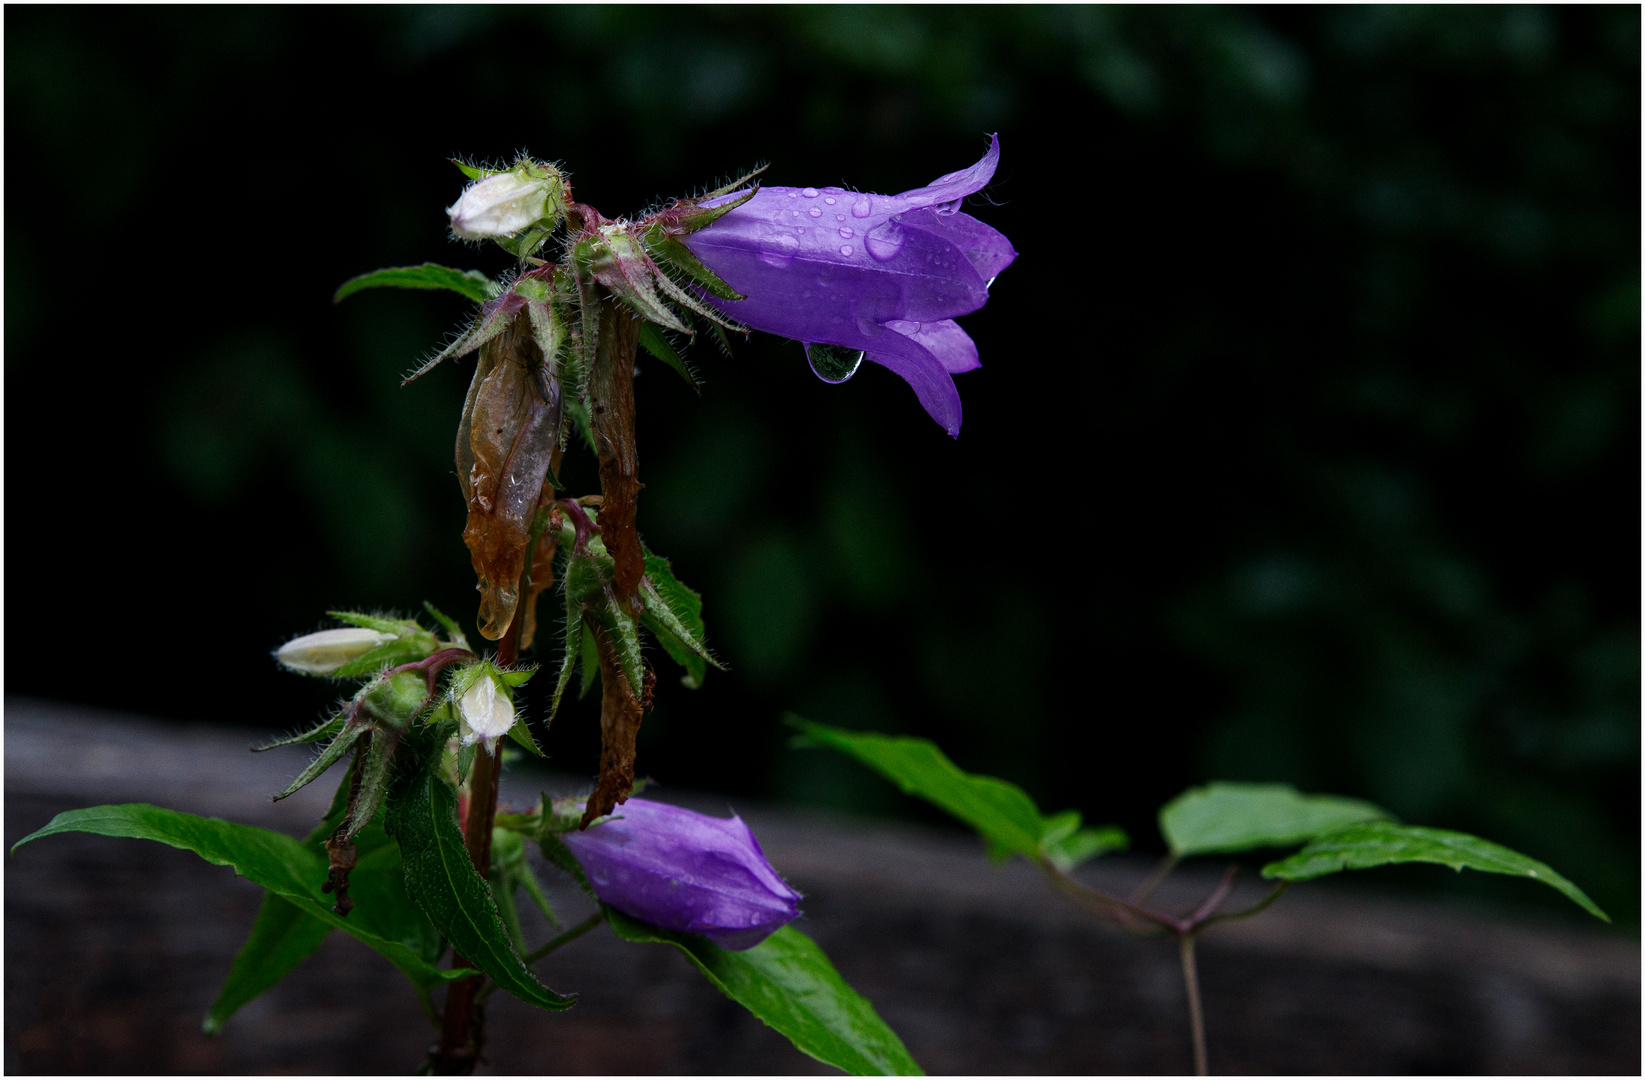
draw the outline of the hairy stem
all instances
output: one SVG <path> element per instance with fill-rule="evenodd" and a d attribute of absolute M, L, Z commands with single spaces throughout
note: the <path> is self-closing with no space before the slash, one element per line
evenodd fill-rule
<path fill-rule="evenodd" d="M 1178 935 L 1180 959 L 1188 1003 L 1195 1070 L 1196 1076 L 1209 1076 L 1208 1059 L 1202 1007 L 1195 954 L 1195 932 L 1186 932 Z"/>
<path fill-rule="evenodd" d="M 453 984 L 447 993 L 440 1041 L 429 1058 L 435 1075 L 471 1075 L 477 1063 L 484 1039 L 482 976 L 474 976 Z M 472 865 L 483 880 L 489 879 L 491 839 L 497 803 L 501 747 L 492 752 L 482 741 L 476 752 L 470 776 L 470 798 L 464 841 Z M 511 625 L 500 640 L 497 658 L 499 666 L 510 667 L 517 661 L 525 612 L 517 605 Z M 529 588 L 530 563 L 528 558 L 520 583 L 521 595 Z M 453 967 L 477 967 L 458 954 L 453 953 Z"/>

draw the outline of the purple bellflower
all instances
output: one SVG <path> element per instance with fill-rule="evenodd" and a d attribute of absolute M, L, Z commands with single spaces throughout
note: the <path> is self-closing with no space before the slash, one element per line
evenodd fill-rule
<path fill-rule="evenodd" d="M 798 916 L 800 895 L 787 885 L 770 865 L 751 830 L 738 816 L 724 819 L 649 800 L 630 798 L 618 809 L 616 817 L 559 836 L 582 866 L 600 900 L 621 912 L 665 929 L 705 935 L 721 947 L 733 950 L 749 949 Z"/>
<path fill-rule="evenodd" d="M 746 202 L 682 241 L 698 259 L 746 299 L 704 298 L 719 310 L 750 327 L 803 342 L 814 371 L 827 382 L 844 382 L 865 358 L 889 368 L 910 383 L 923 407 L 949 434 L 957 436 L 962 420 L 961 402 L 951 376 L 980 367 L 977 347 L 953 319 L 982 307 L 994 277 L 1014 260 L 1016 252 L 1003 234 L 958 209 L 961 199 L 982 189 L 992 178 L 1000 156 L 997 135 L 983 158 L 969 169 L 943 176 L 928 186 L 888 196 L 828 188 L 762 187 Z"/>

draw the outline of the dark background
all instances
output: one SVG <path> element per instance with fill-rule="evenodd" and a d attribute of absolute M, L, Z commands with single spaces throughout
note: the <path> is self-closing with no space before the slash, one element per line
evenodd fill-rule
<path fill-rule="evenodd" d="M 973 162 L 998 130 L 1003 164 L 975 211 L 1022 252 L 966 325 L 985 367 L 958 379 L 967 419 L 957 442 L 926 418 L 903 382 L 874 364 L 840 388 L 816 381 L 796 344 L 756 335 L 728 358 L 699 345 L 700 399 L 660 364 L 640 365 L 641 531 L 705 597 L 710 640 L 733 669 L 690 693 L 666 675 L 641 737 L 640 770 L 674 785 L 875 813 L 924 812 L 843 759 L 788 751 L 779 713 L 936 739 L 962 766 L 1019 781 L 1050 811 L 1073 805 L 1158 850 L 1153 810 L 1186 785 L 1212 778 L 1274 779 L 1377 800 L 1411 821 L 1479 832 L 1555 864 L 1626 922 L 1639 916 L 1640 25 L 1638 8 L 1140 9 L 6 8 L 6 691 L 266 729 L 309 723 L 340 688 L 277 672 L 267 652 L 335 607 L 413 611 L 425 597 L 471 624 L 475 602 L 450 451 L 469 361 L 401 389 L 396 378 L 464 322 L 457 296 L 380 292 L 331 305 L 334 286 L 365 269 L 431 260 L 498 273 L 505 255 L 449 242 L 442 210 L 462 188 L 449 156 L 508 161 L 518 149 L 565 163 L 579 197 L 615 217 L 770 162 L 769 183 L 902 191 Z M 591 774 L 598 740 L 592 700 L 567 709 L 546 739 L 555 766 Z M 1475 889 L 1502 903 L 1564 902 L 1515 882 L 1429 873 L 1411 883 Z M 590 460 L 572 455 L 562 474 L 579 491 L 597 486 Z M 541 717 L 545 679 L 523 699 Z"/>

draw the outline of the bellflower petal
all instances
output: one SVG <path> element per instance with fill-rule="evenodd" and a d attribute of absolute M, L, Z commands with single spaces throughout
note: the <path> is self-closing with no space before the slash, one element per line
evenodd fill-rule
<path fill-rule="evenodd" d="M 506 691 L 500 691 L 495 680 L 488 675 L 482 675 L 458 701 L 458 710 L 462 732 L 461 741 L 463 745 L 472 745 L 483 740 L 489 750 L 515 724 L 515 709 Z"/>
<path fill-rule="evenodd" d="M 600 900 L 624 913 L 665 929 L 705 935 L 726 949 L 749 949 L 797 916 L 800 894 L 788 886 L 771 866 L 750 829 L 738 816 L 722 819 L 646 799 L 630 798 L 617 809 L 617 816 L 580 831 L 559 834 L 586 873 Z"/>
<path fill-rule="evenodd" d="M 718 310 L 748 326 L 802 341 L 857 350 L 908 380 L 927 412 L 952 435 L 957 435 L 963 413 L 950 375 L 979 367 L 976 346 L 952 320 L 983 306 L 991 280 L 1017 256 L 1004 235 L 956 208 L 957 202 L 990 182 L 1000 159 L 997 136 L 983 158 L 971 167 L 899 195 L 885 196 L 839 189 L 764 187 L 713 223 L 680 239 L 700 261 L 746 299 L 704 298 Z"/>
<path fill-rule="evenodd" d="M 895 320 L 885 323 L 886 328 L 911 339 L 929 351 L 949 374 L 958 374 L 977 369 L 981 366 L 975 342 L 952 320 L 922 323 L 914 321 Z"/>
<path fill-rule="evenodd" d="M 394 640 L 396 635 L 360 627 L 347 627 L 320 631 L 299 637 L 280 647 L 274 654 L 276 661 L 288 669 L 311 675 L 328 675 L 380 645 Z"/>
<path fill-rule="evenodd" d="M 1016 258 L 1017 252 L 1003 234 L 968 214 L 926 209 L 899 216 L 899 223 L 906 227 L 932 232 L 960 248 L 985 282 L 990 282 Z"/>

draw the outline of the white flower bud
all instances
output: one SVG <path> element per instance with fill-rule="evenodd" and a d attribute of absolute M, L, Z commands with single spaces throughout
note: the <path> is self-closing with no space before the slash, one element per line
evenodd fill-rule
<path fill-rule="evenodd" d="M 328 675 L 380 645 L 396 639 L 396 635 L 360 627 L 348 627 L 321 631 L 302 636 L 287 643 L 273 654 L 277 662 L 289 669 L 312 675 Z"/>
<path fill-rule="evenodd" d="M 483 739 L 488 747 L 511 729 L 515 722 L 515 708 L 506 692 L 499 692 L 496 681 L 488 675 L 479 678 L 459 700 L 458 707 L 463 729 L 462 745 L 471 745 Z"/>
<path fill-rule="evenodd" d="M 456 203 L 447 209 L 453 233 L 460 238 L 471 239 L 512 236 L 548 216 L 555 180 L 553 175 L 530 175 L 527 170 L 517 169 L 487 177 L 471 184 L 462 194 Z"/>

